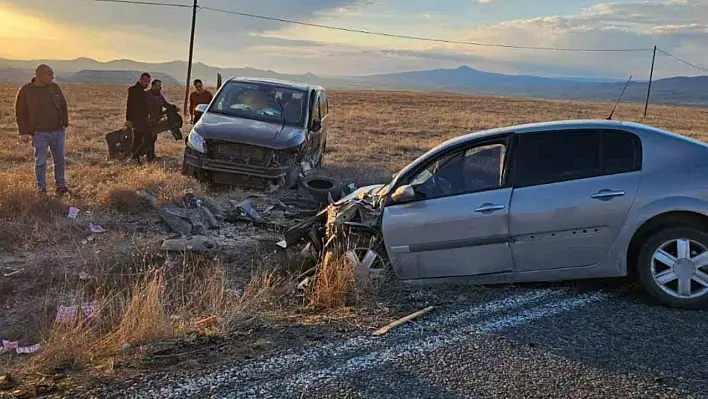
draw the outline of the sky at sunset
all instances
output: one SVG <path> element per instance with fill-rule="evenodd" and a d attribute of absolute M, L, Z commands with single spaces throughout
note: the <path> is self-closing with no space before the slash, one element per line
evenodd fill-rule
<path fill-rule="evenodd" d="M 320 75 L 354 75 L 437 68 L 452 68 L 465 65 L 488 71 L 556 76 L 623 77 L 647 78 L 651 59 L 651 49 L 654 45 L 677 56 L 708 68 L 708 0 L 619 0 L 612 2 L 585 0 L 340 0 L 199 0 L 202 6 L 352 28 L 444 39 L 529 46 L 608 48 L 646 48 L 646 51 L 621 53 L 575 53 L 521 50 L 438 43 L 356 34 L 247 18 L 204 9 L 198 12 L 195 61 L 217 66 L 269 69 L 287 73 L 311 72 Z M 0 0 L 0 57 L 16 59 L 65 59 L 88 57 L 100 60 L 125 59 L 153 62 L 187 59 L 191 9 L 106 3 L 87 0 Z M 660 54 L 657 58 L 657 76 L 707 74 Z M 191 0 L 161 0 L 166 3 L 191 4 Z"/>

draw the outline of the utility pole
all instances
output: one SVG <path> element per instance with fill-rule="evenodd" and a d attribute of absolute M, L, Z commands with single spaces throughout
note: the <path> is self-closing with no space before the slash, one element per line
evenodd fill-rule
<path fill-rule="evenodd" d="M 652 83 L 654 67 L 655 65 L 655 59 L 657 50 L 657 46 L 655 45 L 653 49 L 653 54 L 651 67 L 650 71 L 650 75 L 647 92 L 645 104 L 644 114 L 644 118 L 646 118 L 650 95 Z"/>
<path fill-rule="evenodd" d="M 194 41 L 196 22 L 196 16 L 198 9 L 198 0 L 194 0 L 193 9 L 190 40 L 189 55 L 188 64 L 185 93 L 184 104 L 184 116 L 186 117 L 188 113 L 188 102 L 190 87 L 193 58 Z"/>

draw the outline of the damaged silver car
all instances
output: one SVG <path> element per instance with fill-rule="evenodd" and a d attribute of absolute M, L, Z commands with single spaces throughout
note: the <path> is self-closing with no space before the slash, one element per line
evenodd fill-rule
<path fill-rule="evenodd" d="M 184 153 L 182 173 L 204 181 L 262 189 L 276 187 L 291 187 L 309 169 L 321 166 L 326 146 L 328 123 L 328 104 L 326 91 L 321 86 L 258 78 L 232 78 L 220 87 L 210 104 L 197 106 L 197 111 L 204 113 L 188 136 Z"/>
<path fill-rule="evenodd" d="M 359 270 L 388 266 L 400 280 L 412 281 L 463 281 L 483 284 L 638 276 L 647 291 L 665 305 L 686 308 L 708 308 L 708 174 L 708 145 L 671 132 L 636 123 L 590 120 L 539 123 L 489 130 L 458 137 L 433 148 L 401 170 L 388 184 L 364 187 L 339 200 L 309 220 L 287 230 L 282 247 L 305 239 L 318 250 L 336 250 L 350 258 Z"/>

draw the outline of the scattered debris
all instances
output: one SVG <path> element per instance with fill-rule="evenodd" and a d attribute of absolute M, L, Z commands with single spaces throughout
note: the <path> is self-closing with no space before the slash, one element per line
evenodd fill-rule
<path fill-rule="evenodd" d="M 19 354 L 31 354 L 39 352 L 41 349 L 41 347 L 39 343 L 28 347 L 20 347 L 16 348 L 16 352 Z"/>
<path fill-rule="evenodd" d="M 40 344 L 36 344 L 28 347 L 23 347 L 19 346 L 19 341 L 10 341 L 2 340 L 2 345 L 3 343 L 2 349 L 0 353 L 6 353 L 10 352 L 14 350 L 18 354 L 29 354 L 38 352 L 40 349 Z"/>
<path fill-rule="evenodd" d="M 93 301 L 83 303 L 81 307 L 84 315 L 87 320 L 91 320 L 97 317 L 100 310 L 100 301 L 97 299 L 91 300 Z"/>
<path fill-rule="evenodd" d="M 196 327 L 202 329 L 200 328 L 204 328 L 218 324 L 218 320 L 216 316 L 211 316 L 200 320 L 196 322 Z"/>
<path fill-rule="evenodd" d="M 299 290 L 303 290 L 309 285 L 311 281 L 311 277 L 307 277 L 304 279 L 297 285 L 297 289 Z"/>
<path fill-rule="evenodd" d="M 252 208 L 251 203 L 251 199 L 247 199 L 238 203 L 236 201 L 230 200 L 236 209 L 242 212 L 242 217 L 245 217 L 251 221 L 262 223 L 265 221 L 261 215 L 257 211 Z"/>
<path fill-rule="evenodd" d="M 104 233 L 106 230 L 101 226 L 97 224 L 90 223 L 90 231 L 93 233 Z"/>
<path fill-rule="evenodd" d="M 206 229 L 213 229 L 219 226 L 216 219 L 209 209 L 203 206 L 201 200 L 187 198 L 186 205 L 191 206 L 187 208 L 181 207 L 171 204 L 167 204 L 160 206 L 157 198 L 153 195 L 142 190 L 138 190 L 136 193 L 139 197 L 144 198 L 152 207 L 158 211 L 161 217 L 168 225 L 172 230 L 184 236 L 189 236 L 193 234 L 203 234 Z"/>
<path fill-rule="evenodd" d="M 57 315 L 55 319 L 55 323 L 64 324 L 74 324 L 77 319 L 78 305 L 66 306 L 60 305 L 58 308 Z"/>
<path fill-rule="evenodd" d="M 19 274 L 24 271 L 25 267 L 18 269 L 8 273 L 3 273 L 3 277 L 11 277 L 15 275 Z"/>
<path fill-rule="evenodd" d="M 198 235 L 187 237 L 188 238 L 170 239 L 164 240 L 161 247 L 162 250 L 178 252 L 192 251 L 195 252 L 210 252 L 217 248 L 216 242 L 209 237 Z"/>
<path fill-rule="evenodd" d="M 377 336 L 385 334 L 392 329 L 409 321 L 415 318 L 423 315 L 433 310 L 434 306 L 430 306 L 421 310 L 408 315 L 393 322 L 375 331 L 373 335 Z"/>
<path fill-rule="evenodd" d="M 86 281 L 91 279 L 92 277 L 91 275 L 85 272 L 80 272 L 79 275 L 79 279 L 83 281 Z"/>
<path fill-rule="evenodd" d="M 8 352 L 12 350 L 16 350 L 18 348 L 19 344 L 19 342 L 17 341 L 9 341 L 3 340 L 2 342 L 3 348 L 3 352 Z"/>
<path fill-rule="evenodd" d="M 70 207 L 69 209 L 68 216 L 70 219 L 76 219 L 78 216 L 80 210 L 79 209 L 74 207 Z"/>

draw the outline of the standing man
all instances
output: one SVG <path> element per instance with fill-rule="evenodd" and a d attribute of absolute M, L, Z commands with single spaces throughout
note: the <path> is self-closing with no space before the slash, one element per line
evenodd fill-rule
<path fill-rule="evenodd" d="M 148 116 L 150 133 L 149 138 L 145 138 L 146 142 L 145 145 L 147 158 L 148 162 L 153 162 L 159 159 L 155 155 L 155 145 L 157 137 L 160 131 L 158 127 L 164 114 L 164 109 L 174 108 L 175 110 L 176 106 L 168 102 L 162 93 L 162 83 L 158 78 L 152 81 L 150 90 L 145 93 L 148 104 Z"/>
<path fill-rule="evenodd" d="M 196 90 L 190 94 L 189 101 L 190 105 L 189 110 L 192 124 L 196 124 L 201 116 L 200 112 L 195 111 L 196 106 L 202 104 L 209 104 L 213 97 L 212 93 L 204 89 L 202 81 L 199 79 L 195 79 L 193 83 Z"/>
<path fill-rule="evenodd" d="M 69 124 L 67 102 L 59 86 L 54 81 L 54 71 L 48 66 L 43 64 L 36 67 L 35 76 L 30 83 L 23 85 L 18 91 L 15 104 L 16 121 L 18 126 L 21 144 L 31 143 L 34 149 L 35 171 L 39 193 L 46 193 L 47 189 L 46 174 L 46 162 L 48 149 L 51 149 L 54 166 L 54 174 L 57 194 L 62 195 L 69 192 L 65 181 L 65 147 L 66 129 Z"/>
<path fill-rule="evenodd" d="M 151 132 L 149 126 L 149 106 L 145 91 L 149 85 L 151 77 L 149 73 L 142 73 L 138 81 L 128 89 L 128 96 L 126 108 L 126 127 L 133 129 L 132 155 L 128 162 L 140 164 L 140 156 L 146 153 L 146 145 L 149 146 Z"/>

